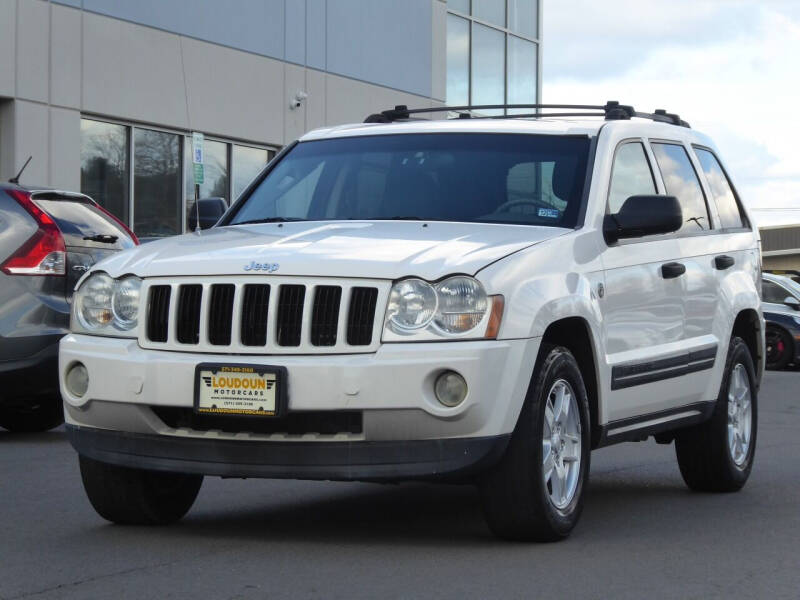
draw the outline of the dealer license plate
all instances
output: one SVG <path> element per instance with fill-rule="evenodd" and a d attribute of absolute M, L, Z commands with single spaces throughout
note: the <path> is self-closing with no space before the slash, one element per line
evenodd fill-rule
<path fill-rule="evenodd" d="M 286 368 L 250 365 L 210 364 L 199 364 L 196 369 L 195 396 L 195 412 L 204 414 L 266 417 L 277 416 L 283 413 L 285 406 L 285 390 Z"/>

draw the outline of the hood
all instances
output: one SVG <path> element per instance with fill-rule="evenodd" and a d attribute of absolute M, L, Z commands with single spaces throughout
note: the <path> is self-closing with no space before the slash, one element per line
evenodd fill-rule
<path fill-rule="evenodd" d="M 351 278 L 395 279 L 411 275 L 433 280 L 452 273 L 474 274 L 486 265 L 529 246 L 570 231 L 563 228 L 469 223 L 370 221 L 320 222 L 316 221 L 227 226 L 156 241 L 117 254 L 99 263 L 94 270 L 103 270 L 116 277 L 130 273 L 141 277 L 209 275 L 236 275 L 272 273 L 291 276 L 325 276 Z M 254 262 L 262 267 L 253 270 Z"/>

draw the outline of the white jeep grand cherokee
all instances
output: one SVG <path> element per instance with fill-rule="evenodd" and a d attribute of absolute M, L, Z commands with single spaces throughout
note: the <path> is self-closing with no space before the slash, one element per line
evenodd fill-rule
<path fill-rule="evenodd" d="M 644 114 L 614 102 L 601 106 L 530 106 L 537 115 L 482 119 L 458 106 L 459 119 L 421 120 L 403 106 L 370 117 L 365 124 L 316 130 L 283 150 L 213 229 L 136 247 L 97 264 L 78 284 L 70 334 L 61 341 L 60 376 L 69 439 L 79 454 L 84 487 L 98 514 L 117 523 L 169 523 L 185 515 L 205 476 L 384 481 L 428 479 L 479 484 L 490 529 L 506 539 L 554 540 L 567 536 L 580 516 L 593 448 L 653 436 L 662 444 L 674 441 L 683 479 L 694 490 L 733 491 L 743 486 L 751 470 L 756 442 L 757 395 L 764 359 L 758 236 L 711 142 L 670 113 Z"/>

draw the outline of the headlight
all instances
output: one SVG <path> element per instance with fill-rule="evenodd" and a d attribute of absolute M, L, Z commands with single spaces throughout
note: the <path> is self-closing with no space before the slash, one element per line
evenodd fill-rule
<path fill-rule="evenodd" d="M 137 328 L 140 297 L 141 279 L 130 275 L 116 281 L 105 273 L 97 272 L 87 278 L 75 293 L 73 305 L 73 332 L 92 333 L 103 335 L 122 335 Z"/>
<path fill-rule="evenodd" d="M 428 283 L 419 279 L 408 279 L 396 283 L 391 290 L 387 312 L 387 318 L 394 328 L 403 331 L 412 331 L 426 327 L 433 319 L 437 306 L 437 295 L 435 289 Z"/>
<path fill-rule="evenodd" d="M 116 281 L 112 300 L 112 310 L 116 324 L 123 330 L 129 330 L 133 328 L 137 325 L 138 317 L 141 283 L 141 279 L 130 276 Z"/>
<path fill-rule="evenodd" d="M 503 309 L 503 296 L 488 296 L 480 282 L 472 277 L 459 275 L 447 278 L 433 285 L 420 279 L 407 279 L 396 282 L 391 290 L 387 307 L 383 338 L 383 342 L 457 339 L 496 338 Z"/>
<path fill-rule="evenodd" d="M 114 290 L 114 279 L 104 273 L 98 273 L 89 277 L 78 290 L 76 301 L 78 315 L 83 325 L 88 329 L 97 329 L 110 324 L 113 320 L 112 305 L 112 298 Z"/>
<path fill-rule="evenodd" d="M 438 309 L 434 317 L 434 324 L 445 332 L 455 334 L 464 333 L 473 329 L 479 324 L 486 314 L 488 306 L 488 298 L 481 284 L 473 278 L 461 276 L 450 278 L 436 285 L 436 292 L 439 300 Z"/>

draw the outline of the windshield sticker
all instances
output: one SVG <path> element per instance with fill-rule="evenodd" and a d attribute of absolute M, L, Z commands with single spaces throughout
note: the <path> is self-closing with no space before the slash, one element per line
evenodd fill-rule
<path fill-rule="evenodd" d="M 558 209 L 548 208 L 538 208 L 538 216 L 540 217 L 551 218 L 556 219 L 560 217 L 560 212 Z"/>

